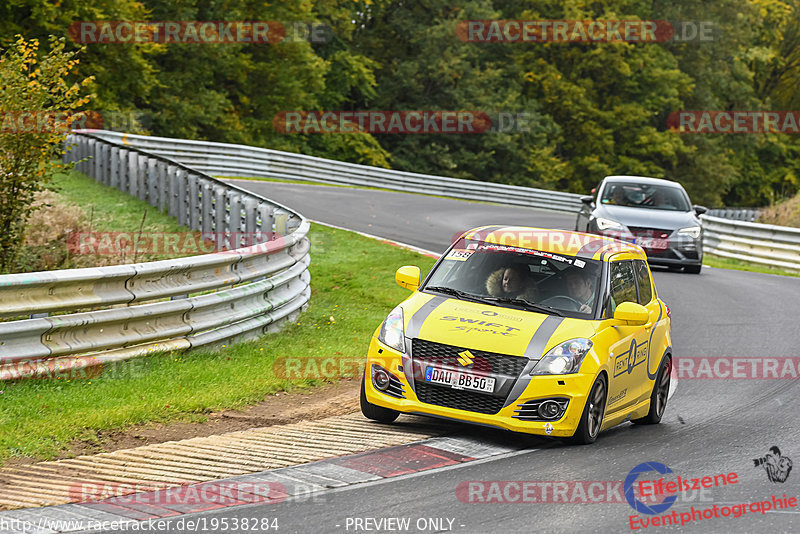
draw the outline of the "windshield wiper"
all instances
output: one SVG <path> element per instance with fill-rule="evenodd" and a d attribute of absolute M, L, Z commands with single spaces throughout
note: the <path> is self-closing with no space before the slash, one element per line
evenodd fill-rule
<path fill-rule="evenodd" d="M 525 307 L 532 310 L 562 317 L 564 316 L 562 313 L 551 307 L 534 303 L 522 298 L 498 297 L 485 297 L 484 300 L 494 302 L 511 304 Z"/>
<path fill-rule="evenodd" d="M 479 296 L 468 293 L 463 291 L 448 287 L 444 286 L 431 286 L 423 288 L 426 290 L 434 291 L 457 297 L 458 298 L 464 300 L 469 300 L 477 302 L 481 302 L 482 300 Z"/>

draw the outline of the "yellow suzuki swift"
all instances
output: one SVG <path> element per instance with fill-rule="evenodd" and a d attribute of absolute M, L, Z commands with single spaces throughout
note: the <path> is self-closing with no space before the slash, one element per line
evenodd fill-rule
<path fill-rule="evenodd" d="M 365 417 L 388 424 L 401 413 L 419 414 L 503 428 L 513 431 L 564 438 L 583 444 L 594 442 L 600 431 L 628 420 L 638 424 L 659 424 L 668 400 L 672 357 L 669 308 L 658 298 L 644 250 L 634 244 L 589 234 L 524 227 L 486 226 L 462 233 L 436 264 L 422 284 L 418 267 L 406 266 L 397 269 L 396 282 L 414 293 L 390 313 L 371 338 L 361 393 L 361 409 Z"/>

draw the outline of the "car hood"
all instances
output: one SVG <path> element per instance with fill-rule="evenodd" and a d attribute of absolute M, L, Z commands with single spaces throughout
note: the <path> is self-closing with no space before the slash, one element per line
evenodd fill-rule
<path fill-rule="evenodd" d="M 643 227 L 658 229 L 667 229 L 674 230 L 686 227 L 700 225 L 699 221 L 693 212 L 687 212 L 609 205 L 598 205 L 594 212 L 595 216 L 607 218 L 621 223 L 626 226 Z"/>
<path fill-rule="evenodd" d="M 524 356 L 537 360 L 552 347 L 569 339 L 583 337 L 589 339 L 596 331 L 600 321 L 563 317 L 460 300 L 455 298 L 424 293 L 416 293 L 403 304 L 406 336 L 464 348 L 511 355 Z"/>

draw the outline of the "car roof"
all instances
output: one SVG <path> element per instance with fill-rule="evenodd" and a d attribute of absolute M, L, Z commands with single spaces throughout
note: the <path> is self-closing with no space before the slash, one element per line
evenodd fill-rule
<path fill-rule="evenodd" d="M 618 182 L 641 183 L 659 185 L 683 189 L 682 185 L 678 182 L 657 178 L 639 176 L 617 175 L 613 175 L 604 177 L 603 182 Z"/>
<path fill-rule="evenodd" d="M 493 244 L 530 249 L 567 256 L 574 256 L 580 258 L 607 261 L 618 252 L 632 259 L 646 259 L 646 255 L 643 249 L 637 245 L 608 237 L 585 233 L 562 230 L 556 230 L 522 226 L 507 226 L 492 225 L 474 228 L 463 233 L 461 237 L 470 240 L 478 240 Z"/>

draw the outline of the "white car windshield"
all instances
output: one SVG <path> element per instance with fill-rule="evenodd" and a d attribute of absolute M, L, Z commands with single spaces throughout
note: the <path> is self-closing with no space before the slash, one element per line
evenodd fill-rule
<path fill-rule="evenodd" d="M 691 208 L 680 188 L 642 183 L 610 182 L 604 188 L 600 203 L 603 204 L 687 212 Z"/>
<path fill-rule="evenodd" d="M 431 274 L 423 289 L 428 291 L 444 293 L 453 297 L 559 315 L 586 317 L 594 314 L 598 306 L 602 262 L 514 246 L 497 245 L 480 241 L 467 241 L 461 238 Z"/>

